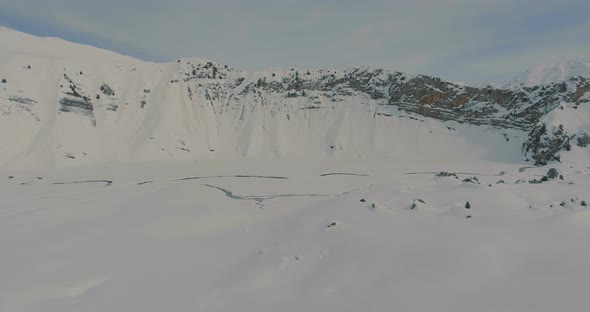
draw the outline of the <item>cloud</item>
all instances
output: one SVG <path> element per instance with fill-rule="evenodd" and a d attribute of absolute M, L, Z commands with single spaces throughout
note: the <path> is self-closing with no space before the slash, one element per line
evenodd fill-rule
<path fill-rule="evenodd" d="M 584 59 L 590 50 L 590 43 L 583 35 L 590 32 L 590 9 L 585 0 L 493 0 L 366 0 L 282 0 L 208 0 L 129 0 L 125 1 L 105 0 L 100 1 L 70 0 L 0 0 L 0 13 L 12 12 L 31 25 L 41 23 L 54 26 L 56 30 L 68 30 L 119 51 L 141 51 L 157 60 L 172 60 L 184 56 L 199 56 L 213 58 L 221 62 L 247 69 L 257 69 L 269 67 L 342 67 L 354 65 L 368 65 L 415 73 L 426 73 L 464 81 L 507 79 L 518 70 L 533 64 L 569 58 Z"/>

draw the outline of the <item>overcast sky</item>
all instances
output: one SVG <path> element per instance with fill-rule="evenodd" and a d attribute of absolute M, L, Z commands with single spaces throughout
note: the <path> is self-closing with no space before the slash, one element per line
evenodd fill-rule
<path fill-rule="evenodd" d="M 0 25 L 41 36 L 56 36 L 68 40 L 98 46 L 152 61 L 169 61 L 182 57 L 196 56 L 203 57 L 244 69 L 262 69 L 270 67 L 343 67 L 355 65 L 367 65 L 413 73 L 431 74 L 458 81 L 496 81 L 506 79 L 530 65 L 565 60 L 590 60 L 590 2 L 584 0 L 258 0 L 0 0 Z"/>

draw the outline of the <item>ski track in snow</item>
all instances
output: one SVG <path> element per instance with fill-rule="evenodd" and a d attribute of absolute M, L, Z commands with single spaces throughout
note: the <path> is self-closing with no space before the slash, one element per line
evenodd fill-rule
<path fill-rule="evenodd" d="M 357 176 L 366 177 L 371 176 L 367 174 L 349 173 L 325 173 L 320 175 L 321 177 L 334 176 Z"/>
<path fill-rule="evenodd" d="M 370 186 L 355 189 L 347 191 L 337 194 L 319 194 L 315 193 L 305 194 L 284 194 L 262 195 L 235 195 L 234 192 L 224 188 L 207 184 L 202 184 L 204 186 L 222 191 L 227 197 L 236 200 L 241 200 L 254 201 L 261 210 L 265 208 L 264 201 L 280 198 L 303 197 L 331 197 L 345 195 L 357 191 L 370 188 Z"/>
<path fill-rule="evenodd" d="M 289 179 L 288 177 L 274 176 L 267 176 L 245 175 L 233 175 L 231 176 L 202 176 L 194 177 L 178 178 L 166 180 L 153 181 L 144 181 L 135 183 L 138 185 L 144 185 L 154 183 L 165 183 L 172 182 L 187 181 L 205 179 L 215 179 L 220 178 L 224 179 L 239 178 L 267 179 L 271 179 L 284 180 Z"/>
<path fill-rule="evenodd" d="M 481 173 L 465 172 L 449 172 L 451 173 L 465 175 L 484 176 L 504 176 L 506 173 L 506 171 L 501 171 L 500 173 L 494 174 Z M 406 175 L 417 175 L 436 174 L 445 171 L 440 171 L 436 172 L 432 171 L 434 172 L 415 172 L 403 173 Z"/>
<path fill-rule="evenodd" d="M 105 183 L 105 186 L 109 186 L 113 184 L 113 181 L 111 180 L 88 180 L 86 181 L 82 181 L 64 182 L 55 182 L 50 184 L 55 185 L 62 185 L 75 184 L 100 183 Z"/>
<path fill-rule="evenodd" d="M 29 185 L 33 183 L 43 179 L 43 177 L 37 177 L 35 178 L 25 182 L 19 183 L 21 185 Z"/>

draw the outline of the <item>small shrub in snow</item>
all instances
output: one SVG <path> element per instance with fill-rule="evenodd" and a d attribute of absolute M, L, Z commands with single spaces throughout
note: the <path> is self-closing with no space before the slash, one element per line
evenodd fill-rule
<path fill-rule="evenodd" d="M 586 133 L 583 134 L 583 135 L 577 138 L 577 145 L 580 147 L 586 147 L 590 146 L 590 136 Z"/>
<path fill-rule="evenodd" d="M 467 178 L 462 181 L 465 183 L 467 183 L 480 184 L 480 183 L 477 177 L 470 177 L 472 178 Z"/>
<path fill-rule="evenodd" d="M 440 172 L 435 174 L 435 177 L 454 177 L 455 179 L 459 179 L 456 173 L 450 172 L 442 171 Z"/>
<path fill-rule="evenodd" d="M 467 209 L 471 209 L 471 206 L 469 202 L 466 202 L 465 207 Z"/>
<path fill-rule="evenodd" d="M 559 175 L 559 173 L 557 169 L 553 168 L 551 168 L 546 175 L 547 178 L 552 180 L 557 178 Z"/>

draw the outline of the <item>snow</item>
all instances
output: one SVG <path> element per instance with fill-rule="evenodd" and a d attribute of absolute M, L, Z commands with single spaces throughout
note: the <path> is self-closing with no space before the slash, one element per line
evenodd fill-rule
<path fill-rule="evenodd" d="M 4 60 L 16 56 L 24 58 L 43 58 L 62 59 L 70 62 L 77 61 L 95 61 L 97 57 L 106 62 L 126 61 L 133 58 L 125 56 L 106 50 L 90 46 L 68 42 L 59 38 L 45 37 L 37 37 L 0 26 L 0 39 L 3 43 L 2 49 L 0 49 L 0 59 Z"/>
<path fill-rule="evenodd" d="M 580 205 L 590 184 L 589 168 L 557 167 L 566 179 L 537 184 L 516 184 L 517 179 L 531 179 L 546 173 L 547 167 L 519 171 L 519 165 L 484 162 L 468 163 L 328 161 L 246 160 L 237 161 L 180 162 L 22 172 L 1 173 L 0 188 L 0 248 L 4 257 L 0 269 L 0 311 L 160 311 L 164 309 L 210 311 L 356 311 L 360 310 L 449 311 L 551 311 L 559 308 L 571 311 L 584 311 L 590 307 L 585 291 L 590 286 L 589 251 L 585 248 L 590 229 L 589 209 Z M 406 173 L 445 170 L 458 172 L 458 178 L 434 178 L 434 173 L 414 174 Z M 112 185 L 101 183 L 54 184 L 52 183 L 112 179 Z M 462 182 L 465 178 L 476 176 L 481 184 Z M 232 198 L 207 184 L 230 191 Z M 267 178 L 230 177 L 257 174 Z M 199 180 L 178 180 L 183 177 L 205 177 Z M 321 175 L 346 172 L 360 175 Z"/>
<path fill-rule="evenodd" d="M 538 184 L 527 182 L 543 178 L 550 167 L 531 168 L 521 161 L 521 147 L 527 133 L 434 120 L 406 113 L 361 94 L 330 98 L 323 93 L 289 99 L 272 92 L 263 98 L 255 92 L 242 94 L 248 84 L 266 77 L 269 81 L 290 78 L 291 71 L 272 70 L 250 74 L 230 68 L 219 68 L 222 78 L 186 78 L 195 66 L 208 66 L 209 60 L 191 58 L 164 64 L 155 64 L 56 39 L 37 38 L 0 27 L 0 77 L 9 79 L 0 89 L 0 311 L 22 312 L 113 311 L 514 311 L 589 311 L 587 290 L 590 286 L 590 250 L 586 248 L 590 230 L 588 152 L 576 147 L 555 167 L 563 177 Z M 588 106 L 567 104 L 544 117 L 543 123 L 556 126 L 564 122 L 568 132 L 579 133 L 588 128 Z M 92 100 L 93 111 L 60 112 L 60 100 L 71 87 Z M 217 90 L 225 90 L 240 77 L 245 80 L 226 98 L 218 98 Z M 347 70 L 333 70 L 335 77 L 345 77 Z M 100 92 L 106 82 L 115 94 Z M 441 171 L 453 172 L 456 176 L 434 176 Z"/>
<path fill-rule="evenodd" d="M 564 102 L 556 109 L 545 115 L 541 121 L 547 127 L 547 133 L 553 133 L 556 129 L 561 128 L 569 136 L 574 138 L 572 141 L 571 151 L 563 154 L 564 159 L 570 162 L 583 166 L 590 166 L 590 153 L 587 148 L 579 146 L 577 143 L 577 139 L 590 134 L 590 106 L 587 102 L 580 105 L 573 104 Z"/>
<path fill-rule="evenodd" d="M 565 62 L 559 62 L 544 64 L 533 66 L 520 74 L 511 81 L 508 85 L 510 87 L 531 87 L 541 85 L 546 85 L 566 81 L 570 78 L 582 76 L 583 77 L 590 78 L 590 63 L 575 61 L 569 61 Z"/>
<path fill-rule="evenodd" d="M 578 105 L 567 103 L 562 103 L 560 108 L 553 110 L 543 118 L 542 122 L 548 125 L 555 127 L 562 125 L 567 132 L 572 134 L 582 132 L 590 129 L 590 120 L 588 120 L 588 116 L 590 116 L 590 105 L 586 104 L 582 105 Z"/>
<path fill-rule="evenodd" d="M 285 98 L 283 93 L 269 92 L 262 97 L 258 92 L 243 92 L 246 86 L 261 79 L 276 80 L 288 79 L 296 70 L 265 72 L 246 73 L 199 58 L 184 58 L 174 62 L 161 64 L 146 62 L 98 49 L 49 38 L 38 38 L 3 28 L 0 32 L 0 41 L 7 43 L 0 51 L 0 75 L 8 77 L 8 83 L 0 85 L 0 166 L 13 168 L 76 167 L 124 163 L 178 160 L 264 158 L 318 158 L 396 159 L 401 162 L 411 158 L 427 159 L 432 151 L 436 151 L 439 160 L 457 158 L 466 153 L 473 155 L 491 154 L 495 150 L 516 150 L 516 141 L 509 143 L 499 139 L 501 134 L 489 132 L 485 139 L 467 141 L 475 133 L 485 132 L 479 127 L 463 127 L 458 131 L 449 131 L 445 123 L 429 118 L 415 123 L 416 118 L 387 107 L 363 94 L 341 96 L 310 92 L 307 97 Z M 62 102 L 64 98 L 80 101 L 83 95 L 93 108 L 64 113 Z M 365 71 L 369 68 L 355 68 L 343 70 L 315 71 L 309 75 L 332 73 L 339 80 L 352 72 Z M 217 72 L 218 77 L 193 77 L 192 71 L 199 67 L 198 75 L 208 75 Z M 105 94 L 101 89 L 106 83 L 115 94 Z M 10 101 L 15 97 L 24 98 L 29 104 Z M 73 86 L 78 94 L 78 98 L 68 94 Z M 244 81 L 237 87 L 231 88 L 241 77 Z M 518 162 L 522 156 L 516 155 L 509 161 Z M 375 80 L 386 79 L 382 72 Z M 489 139 L 499 144 L 489 145 Z"/>

